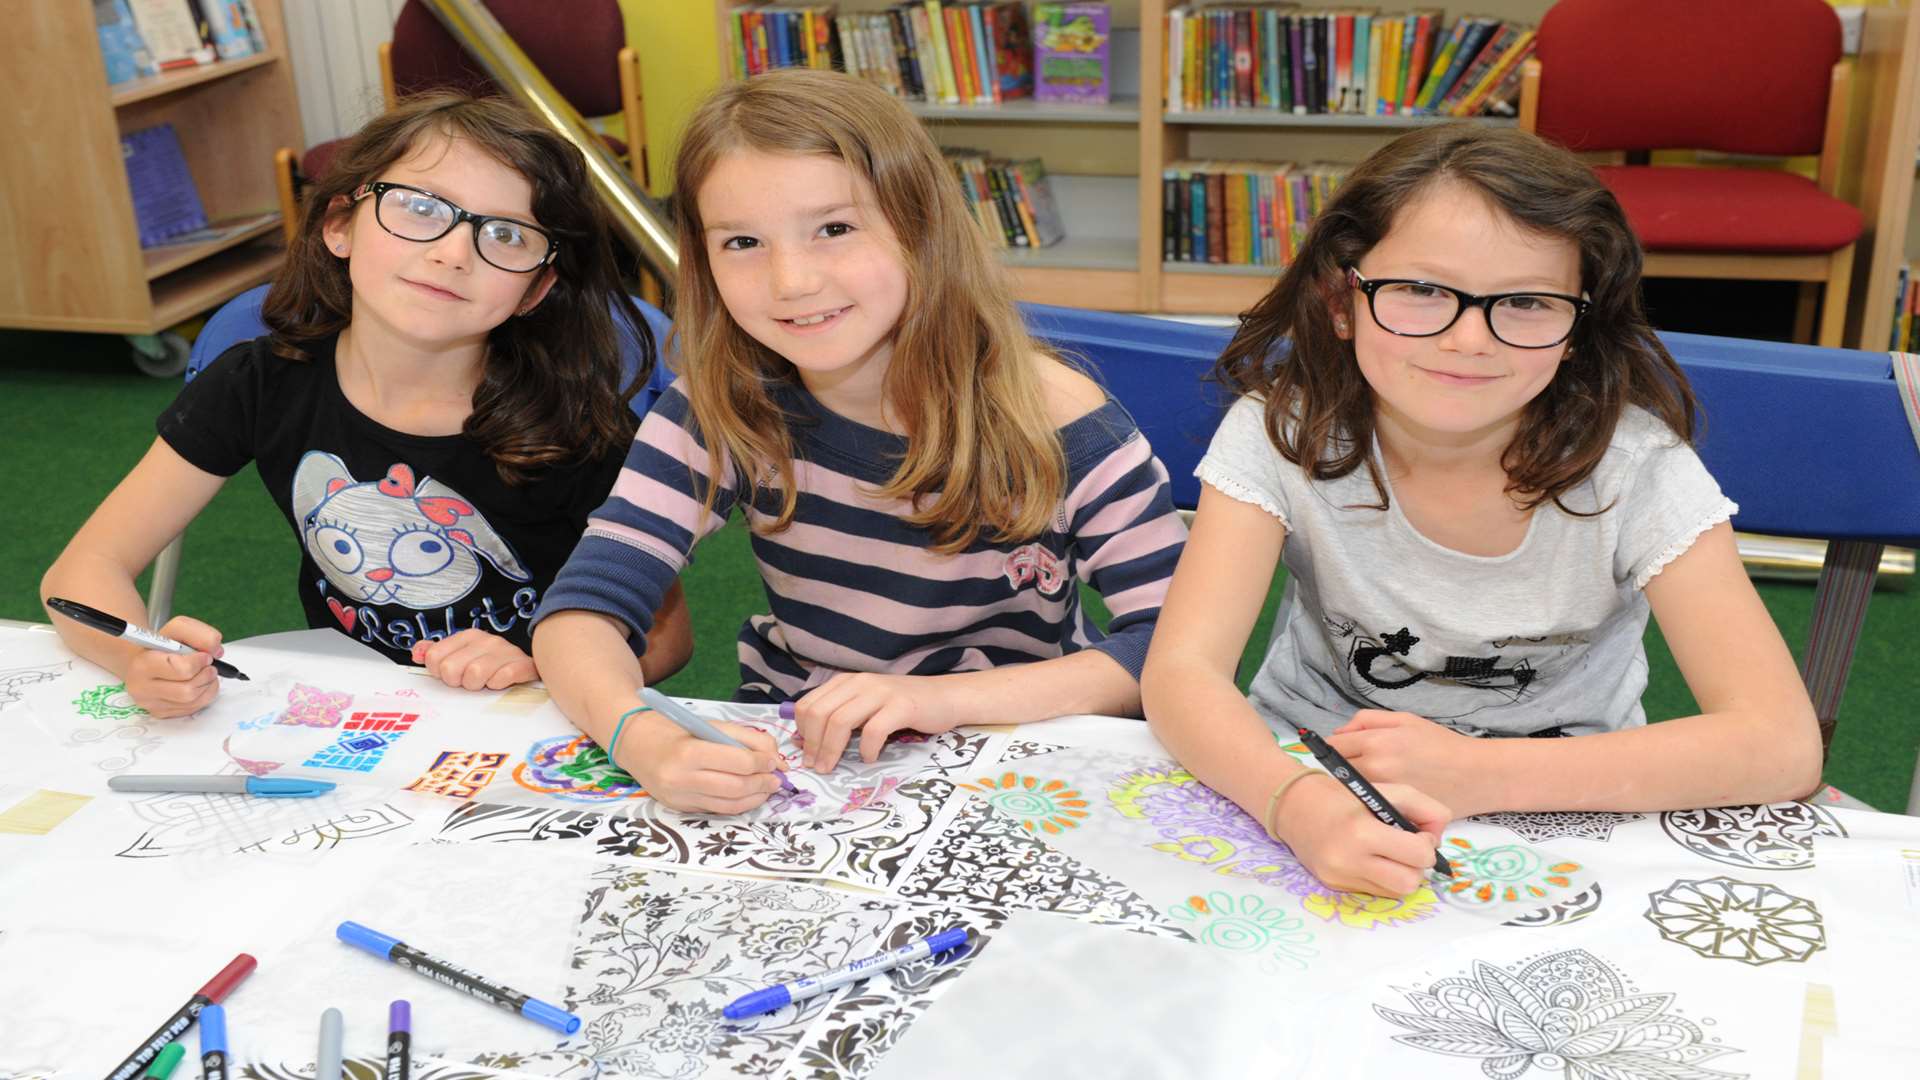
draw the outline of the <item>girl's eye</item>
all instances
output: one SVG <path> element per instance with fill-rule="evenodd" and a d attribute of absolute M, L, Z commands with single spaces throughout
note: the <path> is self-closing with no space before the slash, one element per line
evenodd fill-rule
<path fill-rule="evenodd" d="M 853 232 L 853 226 L 843 222 L 832 222 L 821 227 L 821 233 L 830 238 L 837 238 Z"/>
<path fill-rule="evenodd" d="M 485 228 L 486 238 L 490 243 L 513 247 L 525 246 L 525 237 L 521 228 L 511 222 L 495 220 L 487 223 Z"/>
<path fill-rule="evenodd" d="M 757 245 L 755 238 L 740 236 L 730 238 L 724 241 L 721 246 L 723 250 L 741 251 Z"/>
<path fill-rule="evenodd" d="M 434 218 L 440 216 L 441 203 L 437 199 L 415 194 L 407 197 L 405 203 L 405 209 L 408 214 L 421 218 Z"/>
<path fill-rule="evenodd" d="M 1440 290 L 1434 286 L 1418 283 L 1409 283 L 1402 287 L 1408 295 L 1419 298 L 1428 299 L 1440 295 Z"/>
<path fill-rule="evenodd" d="M 1502 302 L 1503 306 L 1519 311 L 1526 311 L 1530 312 L 1541 310 L 1547 306 L 1545 298 L 1525 295 L 1508 298 Z"/>

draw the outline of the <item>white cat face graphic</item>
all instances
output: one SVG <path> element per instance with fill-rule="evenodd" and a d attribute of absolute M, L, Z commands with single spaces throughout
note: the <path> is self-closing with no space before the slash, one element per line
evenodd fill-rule
<path fill-rule="evenodd" d="M 470 502 L 430 477 L 416 484 L 411 468 L 395 463 L 380 481 L 355 481 L 338 456 L 313 450 L 304 455 L 294 477 L 293 504 L 301 529 L 303 544 L 332 587 L 355 602 L 400 605 L 420 611 L 452 603 L 467 595 L 482 577 L 482 556 L 515 582 L 531 578 L 517 556 Z"/>

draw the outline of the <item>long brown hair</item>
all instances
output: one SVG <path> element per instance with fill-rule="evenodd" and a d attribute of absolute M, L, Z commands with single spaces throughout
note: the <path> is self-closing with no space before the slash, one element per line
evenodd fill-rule
<path fill-rule="evenodd" d="M 931 532 L 937 552 L 961 551 L 986 529 L 995 541 L 1024 540 L 1045 532 L 1066 486 L 1064 455 L 1046 406 L 1036 362 L 1046 353 L 1026 332 L 1005 276 L 940 152 L 905 106 L 868 82 L 831 72 L 790 68 L 727 84 L 708 97 L 688 122 L 675 167 L 676 219 L 681 255 L 675 327 L 695 420 L 712 453 L 711 501 L 730 463 L 748 483 L 780 486 L 783 507 L 771 530 L 789 525 L 796 509 L 792 438 L 768 385 L 796 379 L 793 365 L 743 331 L 728 314 L 712 277 L 697 197 L 703 183 L 724 155 L 741 150 L 832 157 L 866 181 L 896 238 L 909 281 L 884 384 L 885 401 L 906 427 L 907 451 L 878 497 L 908 500 L 914 511 L 904 519 Z"/>
<path fill-rule="evenodd" d="M 583 157 L 577 149 L 520 108 L 502 100 L 439 91 L 407 99 L 354 134 L 306 195 L 300 228 L 262 309 L 277 354 L 292 360 L 310 359 L 302 345 L 337 334 L 352 322 L 352 291 L 347 262 L 328 251 L 322 231 L 327 221 L 352 213 L 351 194 L 393 164 L 436 138 L 465 139 L 529 180 L 534 221 L 554 236 L 559 248 L 548 268 L 556 278 L 544 300 L 530 313 L 508 319 L 489 333 L 482 375 L 462 432 L 483 447 L 505 483 L 522 483 L 543 466 L 600 457 L 629 443 L 637 422 L 627 404 L 651 373 L 657 351 L 651 333 L 619 280 L 604 212 L 591 192 Z M 624 386 L 617 313 L 641 345 L 641 363 Z"/>
<path fill-rule="evenodd" d="M 1375 423 L 1373 394 L 1358 368 L 1352 343 L 1334 332 L 1332 307 L 1363 318 L 1346 283 L 1345 272 L 1386 236 L 1405 206 L 1443 179 L 1464 185 L 1528 230 L 1573 241 L 1580 252 L 1581 286 L 1591 301 L 1549 386 L 1523 407 L 1517 432 L 1501 456 L 1509 491 L 1526 510 L 1559 498 L 1586 479 L 1601 460 L 1626 405 L 1645 407 L 1684 440 L 1692 442 L 1695 400 L 1683 373 L 1647 322 L 1640 300 L 1641 249 L 1616 199 L 1588 168 L 1570 153 L 1525 132 L 1461 123 L 1423 129 L 1397 138 L 1357 166 L 1311 225 L 1295 259 L 1268 294 L 1241 316 L 1240 328 L 1216 365 L 1214 376 L 1238 393 L 1263 395 L 1269 437 L 1283 456 L 1321 480 L 1346 476 L 1364 464 L 1385 508 L 1388 496 L 1371 449 Z"/>

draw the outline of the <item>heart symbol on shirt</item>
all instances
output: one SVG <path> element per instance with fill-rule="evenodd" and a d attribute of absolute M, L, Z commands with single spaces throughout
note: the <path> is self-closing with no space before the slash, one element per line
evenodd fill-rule
<path fill-rule="evenodd" d="M 330 611 L 347 632 L 352 633 L 357 621 L 357 612 L 353 608 L 343 605 L 336 598 L 328 597 L 326 602 Z"/>

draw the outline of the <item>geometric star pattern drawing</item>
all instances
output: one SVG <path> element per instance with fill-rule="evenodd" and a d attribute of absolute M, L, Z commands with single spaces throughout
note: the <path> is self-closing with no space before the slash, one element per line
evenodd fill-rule
<path fill-rule="evenodd" d="M 1770 884 L 1741 882 L 1722 877 L 1702 880 L 1682 880 L 1649 895 L 1650 906 L 1644 916 L 1657 927 L 1663 939 L 1687 946 L 1705 959 L 1732 959 L 1755 967 L 1777 962 L 1803 963 L 1826 946 L 1823 922 L 1818 910 L 1809 900 L 1791 895 Z"/>
<path fill-rule="evenodd" d="M 1495 812 L 1475 816 L 1472 820 L 1505 828 L 1533 844 L 1556 839 L 1584 839 L 1607 842 L 1616 826 L 1625 822 L 1643 820 L 1645 815 L 1637 813 L 1591 812 L 1556 812 L 1534 813 Z"/>

